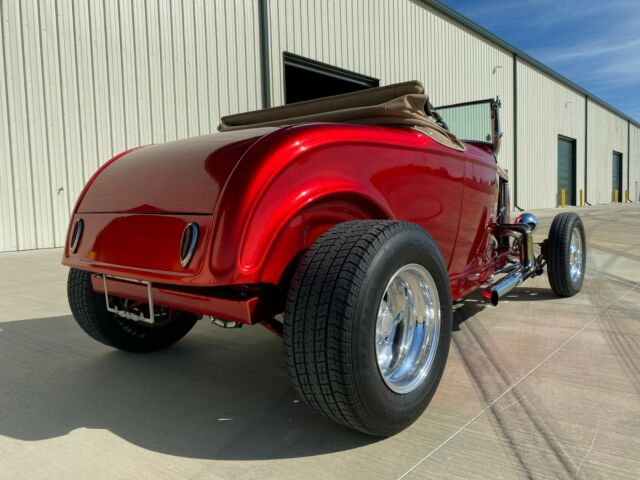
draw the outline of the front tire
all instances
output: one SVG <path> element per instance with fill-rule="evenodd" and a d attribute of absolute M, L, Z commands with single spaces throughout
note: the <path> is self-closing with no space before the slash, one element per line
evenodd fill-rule
<path fill-rule="evenodd" d="M 299 395 L 316 412 L 340 424 L 376 436 L 390 436 L 404 429 L 420 416 L 433 396 L 445 367 L 451 336 L 452 314 L 450 289 L 446 267 L 436 243 L 424 229 L 412 223 L 391 221 L 352 221 L 337 225 L 320 236 L 304 256 L 293 278 L 285 313 L 284 334 L 285 353 L 290 377 Z"/>
<path fill-rule="evenodd" d="M 197 316 L 186 312 L 174 312 L 172 319 L 157 325 L 147 325 L 120 317 L 106 310 L 104 295 L 93 292 L 90 272 L 71 268 L 68 278 L 67 289 L 69 304 L 73 315 L 77 323 L 89 336 L 103 344 L 122 350 L 139 353 L 155 351 L 169 347 L 189 332 L 197 320 Z"/>
<path fill-rule="evenodd" d="M 555 294 L 562 297 L 568 297 L 576 295 L 582 288 L 586 266 L 586 238 L 583 223 L 579 215 L 572 212 L 557 214 L 553 221 L 549 233 L 547 252 L 547 258 L 548 276 L 551 287 Z"/>

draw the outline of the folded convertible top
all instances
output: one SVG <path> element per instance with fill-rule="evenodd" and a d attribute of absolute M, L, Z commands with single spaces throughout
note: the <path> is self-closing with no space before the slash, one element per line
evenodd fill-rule
<path fill-rule="evenodd" d="M 437 123 L 435 118 L 431 113 L 431 108 L 423 86 L 418 80 L 401 83 L 323 98 L 305 101 L 272 108 L 222 117 L 218 130 L 222 132 L 234 130 L 315 122 L 337 122 L 374 125 L 412 126 L 422 131 L 439 143 L 458 150 L 464 150 L 465 146 L 454 134 Z"/>

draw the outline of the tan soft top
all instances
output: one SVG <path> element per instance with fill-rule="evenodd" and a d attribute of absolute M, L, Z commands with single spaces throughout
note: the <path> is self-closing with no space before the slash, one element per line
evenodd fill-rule
<path fill-rule="evenodd" d="M 440 143 L 457 150 L 464 150 L 465 146 L 455 135 L 438 124 L 431 112 L 431 108 L 422 84 L 416 80 L 307 101 L 266 109 L 226 116 L 222 118 L 218 128 L 221 132 L 253 128 L 316 122 L 334 122 L 377 125 L 411 126 L 419 129 Z"/>

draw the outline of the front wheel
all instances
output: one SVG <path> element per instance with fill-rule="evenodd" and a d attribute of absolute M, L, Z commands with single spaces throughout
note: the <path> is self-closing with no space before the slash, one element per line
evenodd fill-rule
<path fill-rule="evenodd" d="M 547 262 L 549 282 L 555 294 L 562 297 L 569 297 L 577 294 L 582 288 L 586 266 L 586 237 L 582 220 L 577 214 L 570 212 L 558 214 L 554 219 L 550 229 L 547 250 Z"/>
<path fill-rule="evenodd" d="M 450 289 L 446 267 L 436 243 L 424 229 L 412 223 L 391 221 L 353 221 L 337 225 L 320 236 L 303 258 L 294 276 L 285 313 L 284 340 L 289 375 L 299 395 L 316 412 L 343 425 L 375 436 L 389 436 L 407 427 L 419 417 L 433 396 L 445 367 L 451 336 L 452 313 Z"/>
<path fill-rule="evenodd" d="M 73 315 L 76 321 L 85 332 L 94 339 L 106 345 L 119 349 L 132 352 L 148 352 L 166 348 L 178 341 L 191 330 L 197 320 L 197 316 L 189 313 L 164 309 L 156 315 L 157 323 L 149 325 L 126 319 L 107 311 L 104 295 L 93 292 L 90 272 L 75 269 L 71 269 L 69 273 L 67 288 L 69 304 Z"/>

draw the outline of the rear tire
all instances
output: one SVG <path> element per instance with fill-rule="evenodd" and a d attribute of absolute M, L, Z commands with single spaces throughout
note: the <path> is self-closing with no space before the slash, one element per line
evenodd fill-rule
<path fill-rule="evenodd" d="M 285 312 L 284 335 L 285 351 L 289 375 L 300 397 L 316 412 L 340 424 L 376 436 L 390 436 L 404 429 L 420 416 L 435 393 L 446 363 L 451 336 L 452 316 L 451 297 L 447 271 L 437 245 L 426 231 L 417 225 L 405 222 L 387 221 L 352 221 L 335 226 L 320 236 L 303 257 L 293 279 Z M 429 282 L 410 281 L 427 289 L 434 297 L 433 309 L 416 308 L 416 312 L 432 312 L 431 320 L 419 323 L 425 331 L 438 320 L 439 329 L 429 337 L 425 334 L 418 338 L 433 338 L 429 347 L 431 362 L 425 370 L 418 370 L 419 355 L 412 371 L 422 372 L 411 385 L 395 384 L 380 364 L 379 344 L 382 304 L 392 303 L 387 297 L 392 280 L 408 268 L 424 273 Z M 394 324 L 404 326 L 388 328 L 385 345 L 390 346 L 408 330 L 408 325 L 418 317 L 408 313 L 394 317 Z M 403 283 L 405 297 L 412 298 L 407 283 Z M 411 308 L 427 304 L 409 300 Z M 414 365 L 414 356 L 405 356 L 409 365 Z M 418 326 L 410 338 L 417 338 Z"/>
<path fill-rule="evenodd" d="M 583 224 L 581 218 L 572 212 L 558 214 L 553 221 L 549 233 L 547 252 L 547 258 L 548 276 L 551 287 L 555 294 L 562 297 L 568 297 L 576 295 L 582 288 L 586 266 L 586 238 Z"/>
<path fill-rule="evenodd" d="M 104 295 L 93 292 L 90 272 L 75 269 L 71 269 L 68 278 L 67 290 L 69 303 L 73 315 L 77 323 L 89 336 L 103 344 L 122 350 L 139 353 L 155 351 L 169 347 L 189 332 L 197 320 L 198 316 L 185 312 L 176 312 L 174 318 L 167 323 L 159 325 L 147 325 L 120 317 L 106 310 L 105 299 Z"/>

